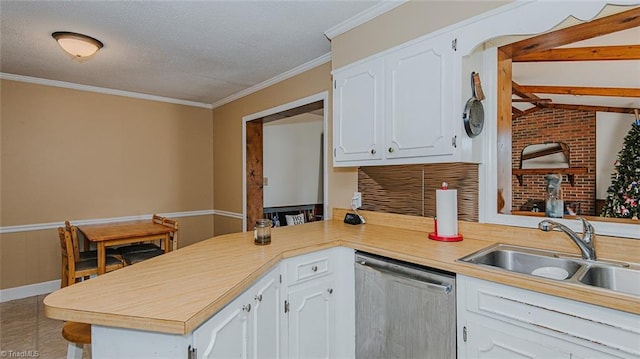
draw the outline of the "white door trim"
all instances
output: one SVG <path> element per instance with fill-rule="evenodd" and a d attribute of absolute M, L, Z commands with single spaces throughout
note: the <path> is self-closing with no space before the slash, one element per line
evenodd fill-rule
<path fill-rule="evenodd" d="M 246 128 L 247 122 L 305 105 L 322 100 L 323 102 L 323 112 L 324 122 L 323 127 L 324 131 L 323 142 L 324 151 L 323 156 L 323 215 L 327 219 L 328 189 L 328 159 L 329 155 L 328 148 L 328 118 L 329 110 L 328 106 L 329 92 L 326 91 L 303 98 L 272 108 L 256 113 L 248 115 L 243 117 L 242 128 L 242 203 L 243 233 L 247 229 L 247 201 L 246 196 L 247 192 L 246 185 Z"/>

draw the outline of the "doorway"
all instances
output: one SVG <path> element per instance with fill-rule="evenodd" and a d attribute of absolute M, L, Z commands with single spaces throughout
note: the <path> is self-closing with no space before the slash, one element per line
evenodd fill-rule
<path fill-rule="evenodd" d="M 243 117 L 243 227 L 245 231 L 251 230 L 256 220 L 264 217 L 264 188 L 265 184 L 264 169 L 264 125 L 295 116 L 311 113 L 321 114 L 323 133 L 321 145 L 322 151 L 322 179 L 321 183 L 322 189 L 322 213 L 327 213 L 328 186 L 327 169 L 327 154 L 326 156 L 328 125 L 328 92 L 323 92 L 270 109 Z M 291 148 L 292 152 L 296 152 L 296 148 Z"/>

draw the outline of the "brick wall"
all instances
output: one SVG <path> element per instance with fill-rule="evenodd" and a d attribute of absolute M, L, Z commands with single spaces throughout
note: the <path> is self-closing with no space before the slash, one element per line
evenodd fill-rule
<path fill-rule="evenodd" d="M 523 149 L 527 145 L 548 142 L 564 142 L 570 147 L 570 167 L 587 167 L 588 174 L 575 176 L 575 186 L 571 186 L 567 176 L 563 176 L 562 187 L 564 202 L 580 202 L 582 214 L 587 215 L 595 215 L 596 177 L 596 112 L 554 109 L 546 109 L 515 119 L 512 124 L 512 162 L 513 168 L 520 168 L 520 155 Z M 545 200 L 546 182 L 543 175 L 524 175 L 522 187 L 513 175 L 513 210 L 519 210 L 520 206 L 529 200 Z"/>

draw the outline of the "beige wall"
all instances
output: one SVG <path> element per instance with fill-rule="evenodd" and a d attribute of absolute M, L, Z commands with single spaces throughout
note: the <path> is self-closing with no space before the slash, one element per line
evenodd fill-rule
<path fill-rule="evenodd" d="M 323 65 L 213 110 L 199 108 L 2 80 L 0 88 L 2 152 L 0 225 L 6 226 L 63 221 L 67 219 L 86 219 L 205 209 L 242 213 L 242 117 L 328 90 L 331 103 L 331 69 L 340 67 L 438 29 L 494 8 L 509 1 L 411 1 L 332 40 L 332 62 Z M 59 278 L 59 251 L 54 230 L 9 233 L 0 237 L 0 282 L 1 289 Z M 241 219 L 220 216 L 204 216 L 181 220 L 181 242 L 185 245 L 210 236 L 214 231 L 218 234 L 242 230 Z M 357 187 L 356 168 L 329 168 L 329 208 L 349 206 L 352 193 Z M 333 148 L 330 122 L 329 149 Z"/>
<path fill-rule="evenodd" d="M 468 1 L 418 1 L 412 0 L 386 13 L 340 35 L 331 40 L 332 52 L 332 68 L 336 69 L 421 36 L 435 31 L 488 11 L 510 2 L 513 0 L 491 1 L 478 0 Z"/>
<path fill-rule="evenodd" d="M 324 91 L 329 91 L 330 103 L 332 94 L 332 85 L 331 70 L 338 68 L 423 35 L 495 8 L 510 1 L 410 1 L 389 12 L 334 38 L 331 43 L 332 49 L 332 61 L 292 78 L 222 106 L 213 110 L 214 126 L 214 187 L 215 209 L 239 213 L 242 211 L 242 117 L 272 108 Z M 332 168 L 330 156 L 328 208 L 349 208 L 351 195 L 357 188 L 357 172 L 355 168 Z M 242 230 L 242 221 L 238 219 L 216 219 L 216 225 L 219 221 L 225 223 L 225 230 L 216 228 L 216 234 Z M 330 109 L 329 140 L 329 149 L 333 149 L 332 138 L 332 114 Z"/>
<path fill-rule="evenodd" d="M 79 220 L 141 215 L 154 213 L 208 210 L 213 209 L 213 166 L 211 109 L 206 109 L 13 81 L 3 80 L 0 85 L 1 126 L 0 225 L 4 227 Z M 60 278 L 60 252 L 57 232 L 50 230 L 7 233 L 0 236 L 1 259 L 0 288 L 7 288 Z M 178 218 L 181 226 L 180 246 L 213 236 L 213 216 L 190 217 Z"/>
<path fill-rule="evenodd" d="M 328 63 L 305 72 L 299 75 L 217 108 L 213 110 L 214 128 L 214 187 L 215 209 L 238 213 L 242 213 L 242 121 L 243 117 L 289 103 L 305 97 L 329 90 L 329 101 L 331 105 L 331 89 L 332 81 L 330 73 L 331 67 Z M 355 168 L 343 169 L 329 168 L 329 208 L 349 206 L 351 196 L 357 187 L 357 172 Z M 226 220 L 225 233 L 242 230 L 242 220 Z M 332 148 L 332 138 L 331 123 L 329 123 L 329 148 Z M 223 233 L 221 228 L 221 233 L 216 226 L 216 234 Z M 329 162 L 331 167 L 331 158 Z"/>

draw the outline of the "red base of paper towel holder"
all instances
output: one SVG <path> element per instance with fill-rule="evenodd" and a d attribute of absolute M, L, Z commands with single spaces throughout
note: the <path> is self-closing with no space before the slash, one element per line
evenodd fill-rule
<path fill-rule="evenodd" d="M 435 233 L 436 232 L 431 232 L 428 234 L 428 238 L 434 240 L 438 241 L 453 242 L 462 241 L 464 237 L 460 234 L 459 234 L 455 236 L 440 236 Z"/>

